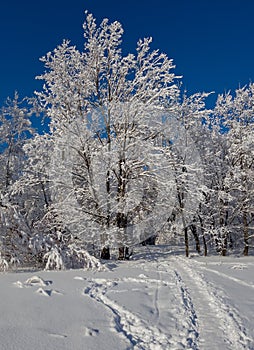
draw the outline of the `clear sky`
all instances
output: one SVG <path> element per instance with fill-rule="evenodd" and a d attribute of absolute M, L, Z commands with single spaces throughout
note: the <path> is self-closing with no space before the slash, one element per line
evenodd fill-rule
<path fill-rule="evenodd" d="M 40 88 L 40 82 L 34 80 L 35 76 L 41 74 L 44 70 L 43 64 L 38 60 L 42 56 L 52 50 L 65 39 L 69 39 L 82 50 L 83 38 L 82 24 L 85 18 L 84 11 L 92 12 L 99 22 L 106 16 L 111 21 L 119 20 L 122 24 L 125 31 L 123 45 L 124 53 L 135 51 L 137 39 L 149 36 L 153 37 L 153 48 L 158 48 L 175 61 L 177 74 L 183 75 L 183 86 L 191 93 L 202 91 L 213 91 L 220 93 L 229 90 L 233 90 L 254 80 L 254 0 L 115 0 L 2 0 L 0 7 L 0 32 L 1 38 L 0 79 L 0 105 L 9 96 L 13 96 L 15 89 L 19 92 L 20 96 L 31 96 L 34 90 Z"/>

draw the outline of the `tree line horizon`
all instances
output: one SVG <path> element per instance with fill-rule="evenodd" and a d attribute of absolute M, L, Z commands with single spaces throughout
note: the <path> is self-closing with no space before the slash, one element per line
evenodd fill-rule
<path fill-rule="evenodd" d="M 217 253 L 224 256 L 232 252 L 248 255 L 253 246 L 254 199 L 254 84 L 250 84 L 231 92 L 218 95 L 214 108 L 207 109 L 206 101 L 210 94 L 201 92 L 190 95 L 180 89 L 181 77 L 174 75 L 174 61 L 158 50 L 151 50 L 151 37 L 138 41 L 135 53 L 123 55 L 121 50 L 123 29 L 119 22 L 105 19 L 98 25 L 93 15 L 87 12 L 84 24 L 84 47 L 81 52 L 67 40 L 40 59 L 45 65 L 45 72 L 36 78 L 43 82 L 43 88 L 30 98 L 20 99 L 17 92 L 0 110 L 0 211 L 1 215 L 0 256 L 0 268 L 4 270 L 16 265 L 26 266 L 30 265 L 56 269 L 90 266 L 97 266 L 97 259 L 111 259 L 111 249 L 118 249 L 118 259 L 129 259 L 131 247 L 155 237 L 158 244 L 169 244 L 173 241 L 184 245 L 186 257 L 193 247 L 201 254 Z M 31 125 L 34 117 L 48 120 L 48 129 L 36 131 Z"/>

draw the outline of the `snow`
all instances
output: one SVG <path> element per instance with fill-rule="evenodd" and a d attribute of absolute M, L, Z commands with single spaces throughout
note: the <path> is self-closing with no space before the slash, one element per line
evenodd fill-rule
<path fill-rule="evenodd" d="M 81 270 L 57 271 L 35 271 L 1 274 L 0 303 L 1 316 L 0 321 L 0 350 L 55 350 L 59 349 L 106 350 L 142 349 L 147 350 L 214 349 L 228 349 L 233 350 L 254 349 L 254 257 L 223 257 L 213 256 L 204 258 L 194 255 L 187 259 L 180 253 L 167 247 L 143 247 L 134 253 L 132 261 L 112 261 L 105 263 L 105 271 L 87 271 Z"/>

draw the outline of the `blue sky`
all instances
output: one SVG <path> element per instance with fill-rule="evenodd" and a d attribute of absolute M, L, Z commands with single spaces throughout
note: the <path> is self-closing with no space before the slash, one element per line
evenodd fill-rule
<path fill-rule="evenodd" d="M 183 75 L 183 86 L 191 93 L 202 91 L 213 91 L 220 93 L 229 90 L 233 90 L 254 80 L 254 0 L 248 0 L 149 0 L 130 0 L 126 1 L 118 0 L 46 0 L 42 1 L 20 0 L 6 0 L 0 4 L 0 32 L 1 38 L 0 79 L 0 104 L 8 97 L 13 95 L 16 89 L 22 97 L 32 95 L 35 89 L 40 89 L 40 82 L 34 80 L 35 76 L 41 74 L 44 68 L 39 58 L 56 47 L 64 39 L 68 39 L 82 49 L 83 39 L 83 33 L 82 24 L 85 18 L 84 11 L 92 12 L 99 22 L 106 16 L 111 21 L 117 20 L 121 22 L 124 28 L 123 49 L 125 53 L 134 51 L 138 39 L 148 36 L 153 36 L 153 48 L 158 48 L 175 61 L 177 74 Z"/>

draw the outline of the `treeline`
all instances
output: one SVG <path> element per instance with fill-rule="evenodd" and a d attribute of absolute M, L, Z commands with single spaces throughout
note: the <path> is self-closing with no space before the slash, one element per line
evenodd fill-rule
<path fill-rule="evenodd" d="M 128 259 L 131 247 L 155 236 L 158 243 L 169 243 L 173 237 L 184 243 L 186 255 L 189 255 L 189 243 L 194 241 L 197 251 L 206 255 L 213 250 L 222 255 L 236 251 L 248 256 L 253 240 L 254 200 L 254 123 L 254 83 L 230 93 L 219 95 L 213 110 L 206 108 L 205 103 L 209 93 L 199 93 L 189 96 L 181 91 L 178 77 L 173 72 L 173 61 L 164 54 L 150 48 L 151 38 L 138 41 L 135 53 L 123 56 L 121 50 L 122 28 L 119 22 L 110 23 L 106 18 L 99 26 L 91 14 L 87 14 L 84 26 L 84 51 L 79 51 L 67 41 L 41 59 L 45 65 L 45 73 L 36 78 L 43 80 L 44 84 L 42 91 L 36 92 L 34 97 L 20 100 L 18 94 L 7 100 L 0 113 L 0 171 L 1 211 L 0 266 L 3 270 L 13 265 L 55 268 L 90 266 L 101 267 L 94 256 L 109 260 L 111 247 L 119 249 L 119 259 Z M 33 129 L 32 122 L 36 117 L 49 120 L 49 131 L 39 132 Z"/>

